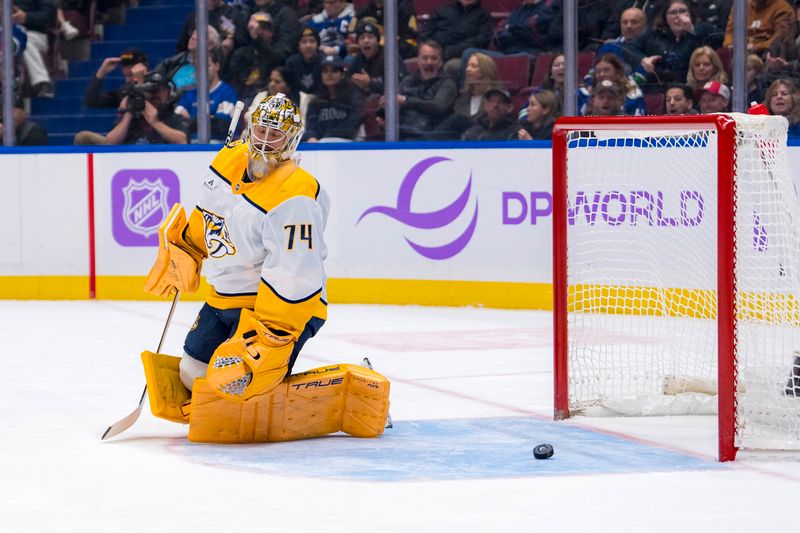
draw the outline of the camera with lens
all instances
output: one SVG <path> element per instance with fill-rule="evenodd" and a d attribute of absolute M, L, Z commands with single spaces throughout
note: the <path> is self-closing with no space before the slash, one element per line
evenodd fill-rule
<path fill-rule="evenodd" d="M 125 111 L 130 112 L 136 117 L 140 115 L 144 111 L 145 103 L 161 86 L 165 84 L 164 74 L 154 71 L 147 74 L 142 83 L 131 82 L 125 85 L 122 92 L 123 96 L 127 96 L 127 103 Z"/>

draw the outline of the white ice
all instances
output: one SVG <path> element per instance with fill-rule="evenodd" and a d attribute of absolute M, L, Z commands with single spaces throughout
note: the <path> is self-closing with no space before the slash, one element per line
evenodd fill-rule
<path fill-rule="evenodd" d="M 799 457 L 748 456 L 728 465 L 717 464 L 714 417 L 611 418 L 552 422 L 552 363 L 551 314 L 542 312 L 452 308 L 332 305 L 328 322 L 300 356 L 296 371 L 332 363 L 359 363 L 364 355 L 392 381 L 391 412 L 396 426 L 379 439 L 358 439 L 342 436 L 288 443 L 239 446 L 198 445 L 186 442 L 187 427 L 153 418 L 147 409 L 131 429 L 111 441 L 99 441 L 105 428 L 134 409 L 144 382 L 138 353 L 156 348 L 169 303 L 2 301 L 0 307 L 2 360 L 7 363 L 0 395 L 0 531 L 117 531 L 409 531 L 666 532 L 753 532 L 792 529 L 796 523 L 800 476 Z M 162 352 L 176 354 L 200 304 L 180 302 Z M 534 461 L 530 449 L 543 441 L 553 444 L 557 454 L 547 461 Z"/>

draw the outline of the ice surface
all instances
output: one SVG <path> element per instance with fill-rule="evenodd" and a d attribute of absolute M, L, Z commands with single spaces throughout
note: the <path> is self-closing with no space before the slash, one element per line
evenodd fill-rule
<path fill-rule="evenodd" d="M 595 532 L 766 531 L 792 527 L 800 482 L 800 456 L 745 456 L 733 464 L 717 464 L 714 417 L 601 418 L 552 422 L 552 375 L 551 314 L 542 312 L 416 307 L 331 305 L 328 324 L 307 344 L 298 361 L 297 372 L 330 363 L 359 363 L 365 355 L 392 381 L 391 412 L 396 426 L 379 439 L 356 439 L 340 435 L 308 441 L 240 446 L 197 445 L 186 441 L 186 427 L 153 418 L 147 409 L 132 429 L 109 442 L 99 441 L 104 429 L 136 407 L 144 380 L 138 354 L 157 345 L 170 303 L 114 302 L 0 302 L 2 360 L 7 363 L 0 395 L 0 531 L 258 531 L 298 529 L 321 531 Z M 177 355 L 200 304 L 180 302 L 163 351 Z M 553 444 L 556 456 L 546 461 L 534 461 L 531 448 L 544 441 Z"/>

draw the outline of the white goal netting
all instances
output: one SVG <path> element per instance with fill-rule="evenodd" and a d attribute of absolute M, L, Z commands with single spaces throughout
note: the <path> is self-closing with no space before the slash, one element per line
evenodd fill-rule
<path fill-rule="evenodd" d="M 666 124 L 655 129 L 604 130 L 593 125 L 570 133 L 567 145 L 567 309 L 568 395 L 570 411 L 590 414 L 610 410 L 630 415 L 713 413 L 718 370 L 717 287 L 717 147 L 722 140 L 713 127 L 679 128 Z M 786 159 L 786 122 L 781 117 L 731 115 L 736 120 L 735 167 L 736 212 L 735 241 L 736 349 L 736 446 L 759 448 L 800 448 L 800 206 Z M 798 353 L 796 376 L 793 369 L 795 349 Z"/>

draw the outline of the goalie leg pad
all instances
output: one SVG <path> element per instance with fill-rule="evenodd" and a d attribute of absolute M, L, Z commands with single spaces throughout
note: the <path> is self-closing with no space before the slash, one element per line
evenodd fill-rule
<path fill-rule="evenodd" d="M 148 394 L 151 411 L 154 416 L 179 423 L 189 423 L 189 415 L 185 414 L 192 393 L 183 385 L 180 376 L 179 366 L 181 358 L 147 351 L 143 351 L 141 355 L 148 390 Z"/>
<path fill-rule="evenodd" d="M 189 438 L 192 442 L 225 443 L 277 442 L 318 437 L 341 431 L 357 437 L 376 437 L 383 433 L 389 410 L 389 396 L 390 384 L 387 378 L 376 372 L 359 366 L 342 364 L 323 367 L 291 376 L 270 392 L 255 396 L 243 402 L 224 399 L 214 392 L 204 378 L 195 381 L 192 399 Z"/>

